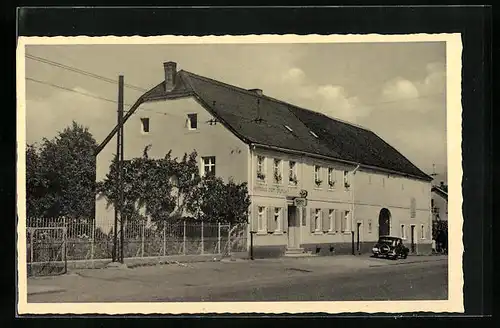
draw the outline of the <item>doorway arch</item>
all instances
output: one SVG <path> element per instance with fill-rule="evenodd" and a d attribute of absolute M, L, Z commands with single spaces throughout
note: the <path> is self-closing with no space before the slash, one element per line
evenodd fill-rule
<path fill-rule="evenodd" d="M 390 211 L 386 208 L 382 208 L 380 211 L 379 216 L 379 236 L 391 235 L 390 234 L 390 225 L 391 215 Z"/>

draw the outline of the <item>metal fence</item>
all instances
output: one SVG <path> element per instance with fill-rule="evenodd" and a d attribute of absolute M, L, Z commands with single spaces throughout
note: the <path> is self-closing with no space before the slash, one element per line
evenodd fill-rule
<path fill-rule="evenodd" d="M 246 240 L 243 235 L 245 230 L 238 226 L 231 226 L 227 224 L 209 223 L 186 221 L 171 223 L 160 224 L 139 220 L 127 222 L 124 229 L 124 258 L 154 257 L 158 256 L 183 255 L 220 254 L 246 249 Z M 113 227 L 112 223 L 102 224 L 83 219 L 75 220 L 64 218 L 31 218 L 27 220 L 27 228 L 49 228 L 54 227 L 65 228 L 65 256 L 68 261 L 83 260 L 112 259 L 114 242 L 113 233 Z M 36 241 L 33 235 L 28 232 L 27 246 L 28 250 L 28 264 L 40 261 L 33 253 L 29 253 Z"/>

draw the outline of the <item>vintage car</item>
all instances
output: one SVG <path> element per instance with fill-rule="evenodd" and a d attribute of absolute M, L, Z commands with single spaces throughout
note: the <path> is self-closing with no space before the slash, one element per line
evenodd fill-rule
<path fill-rule="evenodd" d="M 392 259 L 402 258 L 405 259 L 408 257 L 409 250 L 403 243 L 401 238 L 397 237 L 387 236 L 381 236 L 377 242 L 372 249 L 373 257 L 380 257 L 378 256 L 386 257 Z"/>

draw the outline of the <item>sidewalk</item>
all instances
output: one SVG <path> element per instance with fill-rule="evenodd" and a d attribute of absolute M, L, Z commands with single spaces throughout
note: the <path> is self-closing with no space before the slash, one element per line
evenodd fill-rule
<path fill-rule="evenodd" d="M 28 278 L 28 302 L 102 302 L 134 299 L 140 295 L 148 295 L 152 298 L 160 298 L 165 295 L 184 295 L 198 288 L 205 288 L 215 289 L 238 285 L 256 284 L 261 285 L 270 284 L 279 280 L 308 276 L 341 273 L 360 270 L 370 270 L 374 267 L 393 265 L 401 265 L 429 261 L 446 261 L 446 257 L 427 256 L 410 257 L 405 260 L 395 261 L 371 258 L 367 256 L 333 256 L 325 257 L 291 258 L 265 259 L 251 261 L 207 262 L 183 264 L 174 264 L 140 267 L 129 269 L 87 269 L 79 270 L 63 276 Z"/>

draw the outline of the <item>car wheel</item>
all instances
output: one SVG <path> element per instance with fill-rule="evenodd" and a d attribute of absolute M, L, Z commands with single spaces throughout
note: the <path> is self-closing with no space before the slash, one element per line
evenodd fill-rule
<path fill-rule="evenodd" d="M 373 254 L 373 257 L 377 258 L 378 256 L 378 254 Z"/>
<path fill-rule="evenodd" d="M 404 259 L 408 258 L 407 257 L 407 255 L 405 252 L 402 257 Z"/>

